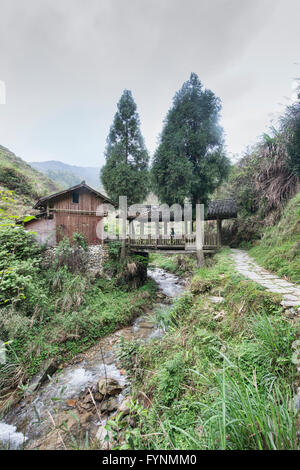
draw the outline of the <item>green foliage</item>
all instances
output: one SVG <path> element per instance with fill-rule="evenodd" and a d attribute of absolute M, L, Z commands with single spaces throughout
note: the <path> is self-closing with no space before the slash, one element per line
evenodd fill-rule
<path fill-rule="evenodd" d="M 259 239 L 263 233 L 265 227 L 271 226 L 277 223 L 288 202 L 293 198 L 299 189 L 300 165 L 300 104 L 299 100 L 292 105 L 287 107 L 285 113 L 281 116 L 277 128 L 272 127 L 269 134 L 264 134 L 256 144 L 232 167 L 228 181 L 215 192 L 215 198 L 234 198 L 238 205 L 238 220 L 225 222 L 223 226 L 224 243 L 236 246 Z M 278 252 L 277 261 L 282 255 Z M 287 247 L 282 251 L 288 251 Z"/>
<path fill-rule="evenodd" d="M 15 202 L 14 196 L 14 192 L 9 190 L 0 190 L 0 226 L 3 226 L 14 225 L 14 220 L 18 218 L 18 217 L 15 212 L 14 206 Z"/>
<path fill-rule="evenodd" d="M 175 203 L 183 204 L 185 198 L 189 198 L 193 204 L 197 202 L 207 203 L 208 198 L 227 175 L 229 170 L 230 164 L 224 153 L 223 144 L 222 129 L 219 124 L 219 113 L 221 109 L 220 100 L 209 90 L 204 90 L 198 76 L 192 73 L 189 79 L 175 95 L 172 108 L 168 112 L 162 133 L 159 146 L 155 154 L 152 169 L 154 189 L 160 200 L 171 205 Z"/>
<path fill-rule="evenodd" d="M 33 239 L 32 233 L 25 231 L 23 227 L 19 226 L 5 226 L 0 229 L 0 305 L 9 303 L 13 300 L 15 302 L 26 299 L 34 290 L 33 281 L 36 275 L 38 266 L 40 261 L 40 251 Z"/>
<path fill-rule="evenodd" d="M 176 399 L 182 389 L 184 379 L 185 371 L 185 365 L 183 353 L 179 352 L 172 358 L 163 363 L 158 372 L 158 389 L 159 397 L 160 401 L 166 405 L 168 405 L 175 399 Z"/>
<path fill-rule="evenodd" d="M 4 184 L 9 190 L 12 190 L 18 194 L 22 194 L 26 196 L 31 196 L 33 190 L 27 177 L 20 171 L 12 167 L 0 167 L 0 183 L 3 187 Z"/>
<path fill-rule="evenodd" d="M 34 290 L 34 281 L 38 260 L 32 260 L 20 261 L 12 258 L 7 266 L 3 267 L 0 273 L 1 278 L 0 281 L 0 305 L 11 302 L 12 298 L 16 302 L 27 299 Z M 1 251 L 0 256 L 4 253 Z"/>
<path fill-rule="evenodd" d="M 24 161 L 4 147 L 0 145 L 0 182 L 1 190 L 10 191 L 14 191 L 13 200 L 3 200 L 0 196 L 0 209 L 4 208 L 9 216 L 14 216 L 18 215 L 19 218 L 30 212 L 35 201 L 38 198 L 59 190 L 58 186 L 45 176 L 37 171 Z M 1 209 L 0 216 L 1 218 Z"/>
<path fill-rule="evenodd" d="M 117 241 L 115 242 L 110 242 L 108 245 L 108 249 L 109 257 L 113 260 L 115 261 L 120 259 L 120 255 L 122 243 Z"/>
<path fill-rule="evenodd" d="M 8 256 L 12 257 L 18 260 L 25 260 L 29 258 L 33 257 L 39 254 L 40 250 L 36 243 L 34 242 L 33 233 L 25 230 L 22 226 L 14 226 L 10 227 L 5 227 L 1 228 L 0 233 L 0 243 L 1 251 L 6 252 Z M 5 256 L 4 254 L 0 257 L 1 263 L 5 264 Z"/>
<path fill-rule="evenodd" d="M 300 87 L 298 90 L 298 101 L 292 105 L 287 107 L 285 114 L 281 120 L 281 127 L 287 138 L 287 142 L 288 164 L 290 170 L 295 176 L 300 177 Z"/>
<path fill-rule="evenodd" d="M 75 245 L 76 246 L 80 247 L 85 251 L 87 251 L 88 248 L 88 244 L 86 239 L 84 235 L 81 233 L 74 232 L 73 237 L 73 241 Z"/>
<path fill-rule="evenodd" d="M 129 89 L 124 91 L 118 104 L 118 110 L 116 114 L 107 139 L 106 156 L 106 162 L 101 171 L 101 180 L 108 195 L 115 203 L 119 202 L 119 196 L 127 196 L 129 205 L 143 201 L 149 192 L 148 169 L 149 156 L 145 147 L 144 141 L 140 131 L 140 123 L 138 114 L 136 110 L 136 105 Z"/>
<path fill-rule="evenodd" d="M 49 169 L 44 173 L 48 176 L 47 177 L 59 184 L 61 187 L 65 188 L 69 188 L 76 185 L 81 183 L 82 179 L 78 176 L 77 176 L 70 172 L 65 170 L 55 170 Z"/>
<path fill-rule="evenodd" d="M 73 244 L 71 247 L 70 240 L 66 237 L 64 237 L 57 247 L 55 253 L 54 268 L 57 269 L 61 267 L 67 267 L 70 271 L 74 273 L 79 272 L 85 272 L 87 263 L 87 250 L 88 246 L 86 241 L 83 235 L 75 232 L 73 236 Z"/>
<path fill-rule="evenodd" d="M 273 383 L 271 387 L 264 390 L 257 385 L 255 378 L 251 379 L 244 375 L 237 366 L 224 357 L 223 372 L 215 374 L 217 400 L 210 406 L 205 406 L 201 424 L 205 430 L 204 438 L 205 448 L 219 450 L 290 450 L 297 449 L 297 439 L 295 425 L 296 412 L 290 406 L 292 399 L 292 392 L 290 388 L 283 385 L 279 380 Z M 202 443 L 199 439 L 198 444 L 200 449 Z"/>
<path fill-rule="evenodd" d="M 209 267 L 197 269 L 192 284 L 207 284 L 208 291 L 187 292 L 175 302 L 170 311 L 158 312 L 158 316 L 168 328 L 163 340 L 155 340 L 145 345 L 131 343 L 126 350 L 126 368 L 130 369 L 133 385 L 131 393 L 136 394 L 142 389 L 153 405 L 146 410 L 136 410 L 137 425 L 133 431 L 126 427 L 127 442 L 133 449 L 217 449 L 252 450 L 297 449 L 297 442 L 292 385 L 295 379 L 296 369 L 292 361 L 293 343 L 297 337 L 297 328 L 286 319 L 279 304 L 280 298 L 265 291 L 253 282 L 246 282 L 234 270 L 225 250 L 214 258 L 216 262 Z M 209 300 L 209 295 L 221 295 L 225 298 L 222 304 L 212 304 Z"/>
<path fill-rule="evenodd" d="M 281 277 L 285 276 L 291 279 L 293 282 L 300 283 L 300 196 L 299 192 L 289 203 L 284 210 L 278 224 L 273 227 L 268 228 L 265 232 L 264 236 L 258 244 L 251 249 L 250 253 L 258 262 L 266 268 L 274 272 L 278 273 Z"/>
<path fill-rule="evenodd" d="M 59 360 L 67 359 L 88 348 L 98 339 L 120 327 L 126 325 L 151 304 L 156 287 L 152 281 L 137 289 L 126 290 L 117 286 L 116 281 L 101 278 L 93 280 L 85 271 L 86 250 L 84 240 L 80 234 L 75 234 L 73 246 L 66 237 L 57 248 L 55 259 L 41 257 L 41 249 L 36 244 L 31 234 L 21 226 L 4 226 L 0 230 L 0 339 L 6 341 L 11 341 L 7 353 L 7 365 L 0 382 L 3 378 L 3 390 L 7 392 L 38 371 L 42 362 L 49 357 L 54 356 Z"/>
<path fill-rule="evenodd" d="M 249 154 L 244 157 L 232 168 L 228 183 L 230 187 L 230 196 L 234 198 L 237 201 L 239 214 L 242 218 L 256 213 L 258 209 L 257 193 L 255 191 L 255 186 L 253 183 L 253 179 L 257 171 L 258 159 L 254 154 Z"/>

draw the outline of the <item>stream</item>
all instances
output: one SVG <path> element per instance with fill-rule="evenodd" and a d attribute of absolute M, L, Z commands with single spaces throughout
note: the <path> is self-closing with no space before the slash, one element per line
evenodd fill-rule
<path fill-rule="evenodd" d="M 171 299 L 179 296 L 185 290 L 181 279 L 176 276 L 158 268 L 148 269 L 148 274 L 158 285 L 163 296 L 158 294 L 156 303 L 153 308 L 135 320 L 131 326 L 123 328 L 104 338 L 87 351 L 78 355 L 68 364 L 57 370 L 57 372 L 34 393 L 24 398 L 5 416 L 4 421 L 0 422 L 0 443 L 4 448 L 15 449 L 21 448 L 36 449 L 55 449 L 61 445 L 59 433 L 53 430 L 55 425 L 65 422 L 70 428 L 78 422 L 87 430 L 90 436 L 97 437 L 97 432 L 116 411 L 129 394 L 131 387 L 125 372 L 120 366 L 117 356 L 117 346 L 121 336 L 126 340 L 137 339 L 148 341 L 162 337 L 164 333 L 163 329 L 153 323 L 153 311 L 158 308 L 170 308 Z M 94 394 L 98 380 L 104 377 L 117 381 L 122 390 L 110 399 L 111 409 L 107 406 L 106 414 L 101 411 L 97 413 L 94 405 L 89 398 L 91 394 L 88 387 Z M 80 411 L 75 407 L 75 402 L 80 404 Z"/>

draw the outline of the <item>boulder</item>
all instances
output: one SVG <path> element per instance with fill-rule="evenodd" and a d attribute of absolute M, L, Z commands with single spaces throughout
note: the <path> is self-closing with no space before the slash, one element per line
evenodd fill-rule
<path fill-rule="evenodd" d="M 224 298 L 219 296 L 213 296 L 209 297 L 209 300 L 213 303 L 222 303 L 224 300 Z"/>
<path fill-rule="evenodd" d="M 118 409 L 118 412 L 123 414 L 123 416 L 125 416 L 129 414 L 131 410 L 131 399 L 133 399 L 129 396 L 130 397 L 125 398 L 120 405 Z"/>
<path fill-rule="evenodd" d="M 118 408 L 119 403 L 117 399 L 112 397 L 106 400 L 101 403 L 100 408 L 101 412 L 111 412 L 117 410 Z"/>
<path fill-rule="evenodd" d="M 52 358 L 45 361 L 43 363 L 40 370 L 33 378 L 30 383 L 28 389 L 28 394 L 30 394 L 36 391 L 44 382 L 48 380 L 48 376 L 52 376 L 57 370 L 59 366 L 59 364 L 57 360 Z"/>
<path fill-rule="evenodd" d="M 110 378 L 101 378 L 98 383 L 98 392 L 104 397 L 108 395 L 113 396 L 117 395 L 121 392 L 123 388 L 116 379 Z"/>

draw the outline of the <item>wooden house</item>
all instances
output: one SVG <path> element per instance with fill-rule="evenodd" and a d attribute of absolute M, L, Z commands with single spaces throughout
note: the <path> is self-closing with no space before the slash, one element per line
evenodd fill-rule
<path fill-rule="evenodd" d="M 103 240 L 103 219 L 106 215 L 104 204 L 109 204 L 114 205 L 112 201 L 97 191 L 90 187 L 84 182 L 70 188 L 42 198 L 38 200 L 34 207 L 39 211 L 36 218 L 25 223 L 25 229 L 36 232 L 36 236 L 39 243 L 51 246 L 56 245 L 65 237 L 69 238 L 71 242 L 75 232 L 80 233 L 84 236 L 89 245 L 95 245 L 102 244 Z"/>

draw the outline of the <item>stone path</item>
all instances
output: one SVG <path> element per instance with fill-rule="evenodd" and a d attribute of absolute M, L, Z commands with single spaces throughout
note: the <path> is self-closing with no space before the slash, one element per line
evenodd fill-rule
<path fill-rule="evenodd" d="M 271 292 L 282 294 L 283 298 L 281 305 L 288 308 L 293 307 L 300 307 L 300 287 L 292 283 L 282 279 L 275 275 L 270 273 L 261 267 L 250 257 L 246 251 L 238 249 L 232 249 L 232 255 L 236 264 L 236 268 L 239 273 L 261 285 Z"/>

